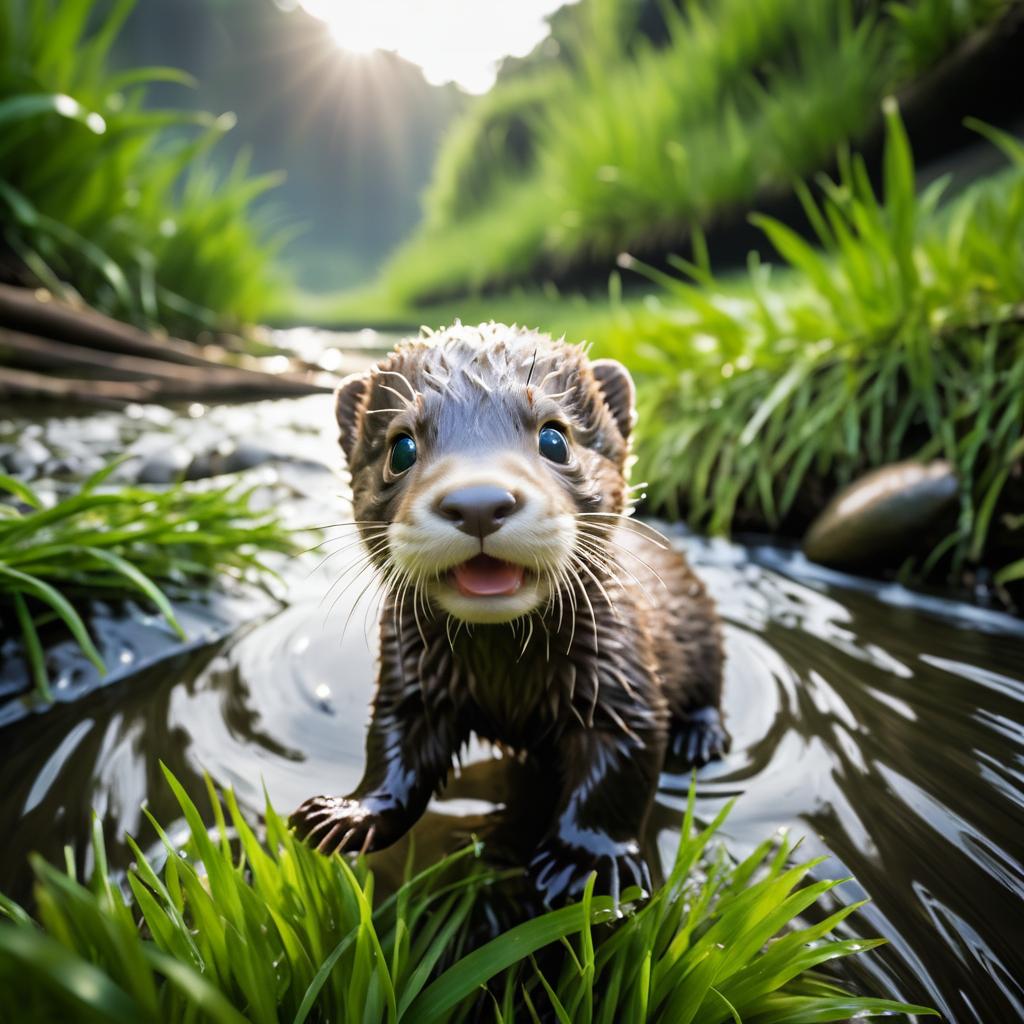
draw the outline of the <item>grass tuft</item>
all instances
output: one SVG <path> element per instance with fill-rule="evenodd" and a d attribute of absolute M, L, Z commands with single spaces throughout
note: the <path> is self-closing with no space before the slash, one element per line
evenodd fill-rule
<path fill-rule="evenodd" d="M 106 667 L 75 604 L 78 599 L 116 598 L 137 594 L 154 606 L 178 634 L 184 636 L 164 588 L 211 581 L 222 575 L 241 576 L 269 572 L 261 557 L 265 551 L 294 551 L 294 544 L 274 515 L 255 511 L 250 504 L 251 492 L 234 487 L 202 490 L 177 486 L 161 491 L 135 487 L 109 488 L 104 485 L 118 463 L 112 463 L 83 483 L 76 493 L 48 506 L 28 484 L 0 474 L 0 490 L 16 499 L 16 503 L 0 502 L 0 608 L 13 607 L 37 694 L 52 700 L 40 629 L 58 620 L 100 672 Z"/>
<path fill-rule="evenodd" d="M 782 272 L 753 262 L 744 284 L 723 285 L 702 268 L 677 259 L 681 278 L 646 269 L 663 290 L 664 301 L 646 309 L 626 309 L 602 348 L 625 359 L 640 374 L 639 469 L 653 505 L 715 532 L 726 532 L 737 520 L 779 527 L 809 493 L 829 494 L 867 469 L 904 458 L 948 458 L 960 475 L 960 515 L 955 528 L 925 561 L 906 568 L 925 573 L 942 563 L 953 573 L 1021 543 L 1019 519 L 1003 514 L 1013 475 L 1024 454 L 1024 259 L 1024 144 L 1004 134 L 976 124 L 1008 157 L 1011 167 L 940 207 L 945 179 L 916 196 L 911 151 L 894 104 L 888 103 L 883 195 L 876 197 L 861 159 L 844 155 L 838 182 L 823 180 L 820 200 L 803 187 L 800 194 L 821 246 L 817 249 L 777 220 L 754 217 L 786 264 Z M 1009 582 L 1020 570 L 1020 565 L 1003 567 L 999 580 Z"/>
<path fill-rule="evenodd" d="M 471 949 L 473 909 L 498 888 L 515 882 L 481 865 L 478 843 L 408 878 L 397 891 L 381 899 L 367 863 L 318 855 L 296 839 L 268 801 L 262 839 L 244 818 L 231 790 L 221 795 L 207 782 L 216 826 L 208 830 L 189 794 L 164 770 L 187 825 L 187 839 L 178 844 L 150 817 L 162 848 L 157 859 L 129 839 L 135 862 L 122 880 L 109 870 L 98 821 L 91 842 L 96 869 L 88 883 L 35 858 L 37 921 L 10 900 L 0 899 L 0 975 L 7 999 L 29 1019 L 196 1022 L 415 1021 L 419 1024 L 484 1019 L 510 1023 L 548 1017 L 571 1022 L 664 1021 L 715 1024 L 742 1019 L 750 1024 L 822 1022 L 900 1013 L 933 1014 L 926 1008 L 852 995 L 817 973 L 821 964 L 872 949 L 880 940 L 839 940 L 828 936 L 857 907 L 854 904 L 810 925 L 801 916 L 839 882 L 805 880 L 818 861 L 788 867 L 792 846 L 768 840 L 738 865 L 710 844 L 729 807 L 704 831 L 694 828 L 694 790 L 690 796 L 676 860 L 666 884 L 647 901 L 616 914 L 608 897 L 594 894 L 592 881 L 581 902 L 524 921 Z"/>

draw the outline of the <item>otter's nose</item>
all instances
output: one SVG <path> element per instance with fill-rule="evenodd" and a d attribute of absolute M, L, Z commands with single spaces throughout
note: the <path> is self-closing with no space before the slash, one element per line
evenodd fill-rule
<path fill-rule="evenodd" d="M 458 529 L 472 536 L 482 539 L 498 530 L 505 519 L 517 509 L 520 503 L 514 494 L 497 486 L 487 485 L 476 485 L 457 489 L 444 496 L 437 504 L 437 510 L 441 516 L 455 523 Z"/>

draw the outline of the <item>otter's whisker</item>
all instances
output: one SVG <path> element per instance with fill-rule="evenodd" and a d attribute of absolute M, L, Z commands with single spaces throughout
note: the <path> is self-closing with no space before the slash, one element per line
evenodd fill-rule
<path fill-rule="evenodd" d="M 406 633 L 406 591 L 409 586 L 410 577 L 409 572 L 397 565 L 393 565 L 391 574 L 385 581 L 385 586 L 391 598 L 391 609 L 394 620 L 395 633 L 401 646 L 404 646 L 404 633 Z M 369 614 L 367 620 L 367 627 L 369 630 Z"/>
<path fill-rule="evenodd" d="M 346 582 L 330 607 L 325 618 L 325 623 L 338 600 L 362 575 L 367 569 L 374 565 L 375 560 L 386 546 L 385 542 L 379 540 L 377 549 L 368 552 L 349 567 L 350 571 L 348 577 L 342 573 L 328 588 L 320 602 L 321 608 L 338 584 Z"/>
<path fill-rule="evenodd" d="M 412 400 L 397 390 L 385 384 L 379 384 L 379 389 L 390 392 L 395 396 L 404 404 L 403 412 L 409 409 L 413 406 L 413 400 Z"/>
<path fill-rule="evenodd" d="M 407 585 L 408 577 L 406 570 L 398 566 L 393 566 L 393 576 L 388 580 L 388 586 L 391 596 L 394 627 L 400 645 L 404 648 L 404 631 L 405 617 L 404 592 Z"/>
<path fill-rule="evenodd" d="M 618 519 L 622 525 L 639 531 L 646 530 L 648 538 L 666 548 L 671 548 L 671 542 L 665 535 L 642 520 L 637 519 L 623 513 L 603 512 L 581 512 L 575 514 L 578 519 L 589 519 L 593 518 L 606 519 Z"/>
<path fill-rule="evenodd" d="M 531 363 L 527 378 L 524 386 L 527 390 L 529 388 L 536 365 L 539 348 L 535 347 L 534 349 Z"/>
<path fill-rule="evenodd" d="M 631 548 L 621 543 L 616 537 L 615 531 L 618 527 L 614 527 L 609 531 L 598 532 L 592 528 L 592 524 L 584 524 L 578 527 L 578 534 L 596 543 L 610 546 L 629 555 L 639 562 L 661 581 L 660 574 L 641 556 Z"/>
<path fill-rule="evenodd" d="M 576 390 L 575 386 L 567 388 L 562 391 L 554 393 L 545 393 L 543 397 L 553 400 L 557 400 L 571 394 Z"/>
<path fill-rule="evenodd" d="M 379 577 L 382 571 L 380 567 L 374 565 L 374 570 L 371 574 L 369 579 L 351 604 L 349 612 L 344 621 L 341 632 L 341 638 L 343 639 L 347 632 L 348 627 L 355 610 L 358 606 L 364 594 L 377 583 Z M 327 620 L 340 599 L 341 595 L 339 595 L 332 604 L 325 618 L 325 627 Z"/>
<path fill-rule="evenodd" d="M 613 603 L 605 588 L 595 575 L 582 559 L 574 555 L 572 557 L 575 565 L 586 573 L 598 589 L 616 620 L 621 621 L 621 616 L 618 610 Z M 595 640 L 597 631 L 595 621 Z M 584 594 L 586 594 L 585 587 Z"/>
<path fill-rule="evenodd" d="M 411 584 L 412 579 L 411 572 L 407 569 L 403 567 L 397 567 L 400 575 L 395 594 L 396 607 L 400 614 L 403 621 L 407 610 L 406 605 L 406 599 L 408 590 Z"/>
<path fill-rule="evenodd" d="M 379 587 L 383 571 L 378 566 L 375 571 L 351 604 L 349 611 L 344 621 L 341 634 L 343 639 L 346 634 L 351 621 L 352 617 L 366 593 L 375 587 Z M 372 606 L 372 599 L 367 604 Z"/>
<path fill-rule="evenodd" d="M 545 567 L 544 574 L 549 593 L 548 600 L 544 613 L 545 618 L 549 611 L 553 610 L 556 600 L 558 608 L 558 619 L 556 629 L 556 634 L 561 634 L 564 612 L 564 605 L 561 585 L 553 570 Z"/>
<path fill-rule="evenodd" d="M 620 544 L 609 538 L 605 542 L 617 551 L 631 556 L 648 570 L 655 579 L 667 590 L 668 586 L 658 571 L 648 562 L 629 548 Z M 631 572 L 619 562 L 615 562 L 624 571 Z"/>
<path fill-rule="evenodd" d="M 524 630 L 525 637 L 519 655 L 519 661 L 524 656 L 534 632 L 534 616 L 530 614 L 525 617 Z M 526 626 L 530 627 L 527 633 Z"/>
<path fill-rule="evenodd" d="M 370 538 L 388 530 L 388 524 L 378 524 L 376 528 L 367 528 L 365 534 L 354 535 L 350 534 L 341 536 L 328 537 L 317 543 L 299 552 L 300 555 L 308 554 L 336 541 L 345 541 L 354 544 L 358 544 L 368 534 Z"/>
<path fill-rule="evenodd" d="M 599 633 L 596 621 L 596 615 L 586 587 L 581 586 L 580 589 L 581 594 L 588 608 L 591 619 L 594 641 L 595 654 L 597 653 L 599 644 Z"/>
<path fill-rule="evenodd" d="M 558 576 L 563 585 L 565 594 L 568 599 L 571 611 L 570 628 L 570 634 L 565 652 L 567 656 L 571 650 L 575 637 L 576 627 L 579 615 L 575 592 L 575 583 L 565 567 L 560 566 L 558 570 Z"/>
<path fill-rule="evenodd" d="M 596 564 L 614 580 L 620 587 L 623 583 L 615 570 L 620 570 L 628 576 L 637 586 L 650 604 L 654 604 L 652 596 L 642 581 L 626 566 L 614 558 L 605 556 L 604 551 L 584 539 L 581 532 L 578 541 L 579 547 L 593 558 Z M 665 587 L 664 581 L 651 567 L 647 567 Z M 627 553 L 629 549 L 621 549 Z"/>
<path fill-rule="evenodd" d="M 419 610 L 420 577 L 418 575 L 413 581 L 412 605 L 414 618 L 418 633 L 425 648 L 428 642 L 420 619 Z"/>
<path fill-rule="evenodd" d="M 370 578 L 352 602 L 350 609 L 342 629 L 342 637 L 344 637 L 353 614 L 367 592 L 373 587 L 379 584 L 387 569 L 374 565 L 374 570 L 371 574 Z M 338 594 L 328 611 L 328 618 L 340 599 L 352 584 L 353 580 Z M 366 567 L 358 573 L 361 577 Z"/>
<path fill-rule="evenodd" d="M 329 553 L 320 560 L 316 566 L 309 571 L 307 578 L 311 577 L 323 567 L 329 561 L 338 555 L 358 547 L 364 543 L 364 538 L 359 538 L 334 551 Z M 375 537 L 368 538 L 368 540 L 380 540 L 383 535 L 379 534 Z"/>
<path fill-rule="evenodd" d="M 305 526 L 304 531 L 317 531 L 345 527 L 376 526 L 387 525 L 382 523 L 378 520 L 351 520 L 325 524 Z"/>
<path fill-rule="evenodd" d="M 395 394 L 404 399 L 416 399 L 419 395 L 419 393 L 406 376 L 398 370 L 390 369 L 384 369 L 378 367 L 376 371 L 377 375 L 390 375 L 395 376 L 403 382 L 409 390 L 409 396 L 404 396 L 388 386 L 383 384 L 379 385 L 383 388 L 394 391 Z"/>
<path fill-rule="evenodd" d="M 614 570 L 620 567 L 618 563 L 598 542 L 587 536 L 580 530 L 577 534 L 577 541 L 576 545 L 577 551 L 587 555 L 596 567 L 608 575 L 617 583 L 622 584 Z"/>
<path fill-rule="evenodd" d="M 539 617 L 538 621 L 544 633 L 545 639 L 545 660 L 550 662 L 550 633 L 543 617 Z"/>

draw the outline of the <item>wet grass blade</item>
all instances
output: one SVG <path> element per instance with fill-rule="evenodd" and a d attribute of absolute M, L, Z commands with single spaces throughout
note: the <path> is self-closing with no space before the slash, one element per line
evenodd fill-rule
<path fill-rule="evenodd" d="M 81 618 L 67 599 L 54 587 L 39 579 L 0 563 L 0 576 L 23 593 L 30 594 L 51 608 L 65 624 L 85 655 L 101 673 L 106 673 L 106 667 Z"/>

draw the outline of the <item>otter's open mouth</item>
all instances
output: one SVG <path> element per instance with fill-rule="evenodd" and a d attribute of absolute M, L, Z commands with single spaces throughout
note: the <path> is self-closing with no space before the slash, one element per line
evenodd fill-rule
<path fill-rule="evenodd" d="M 485 554 L 481 554 L 456 566 L 451 570 L 456 586 L 461 594 L 468 597 L 482 597 L 511 596 L 517 593 L 523 583 L 524 567 L 489 556 Z"/>

